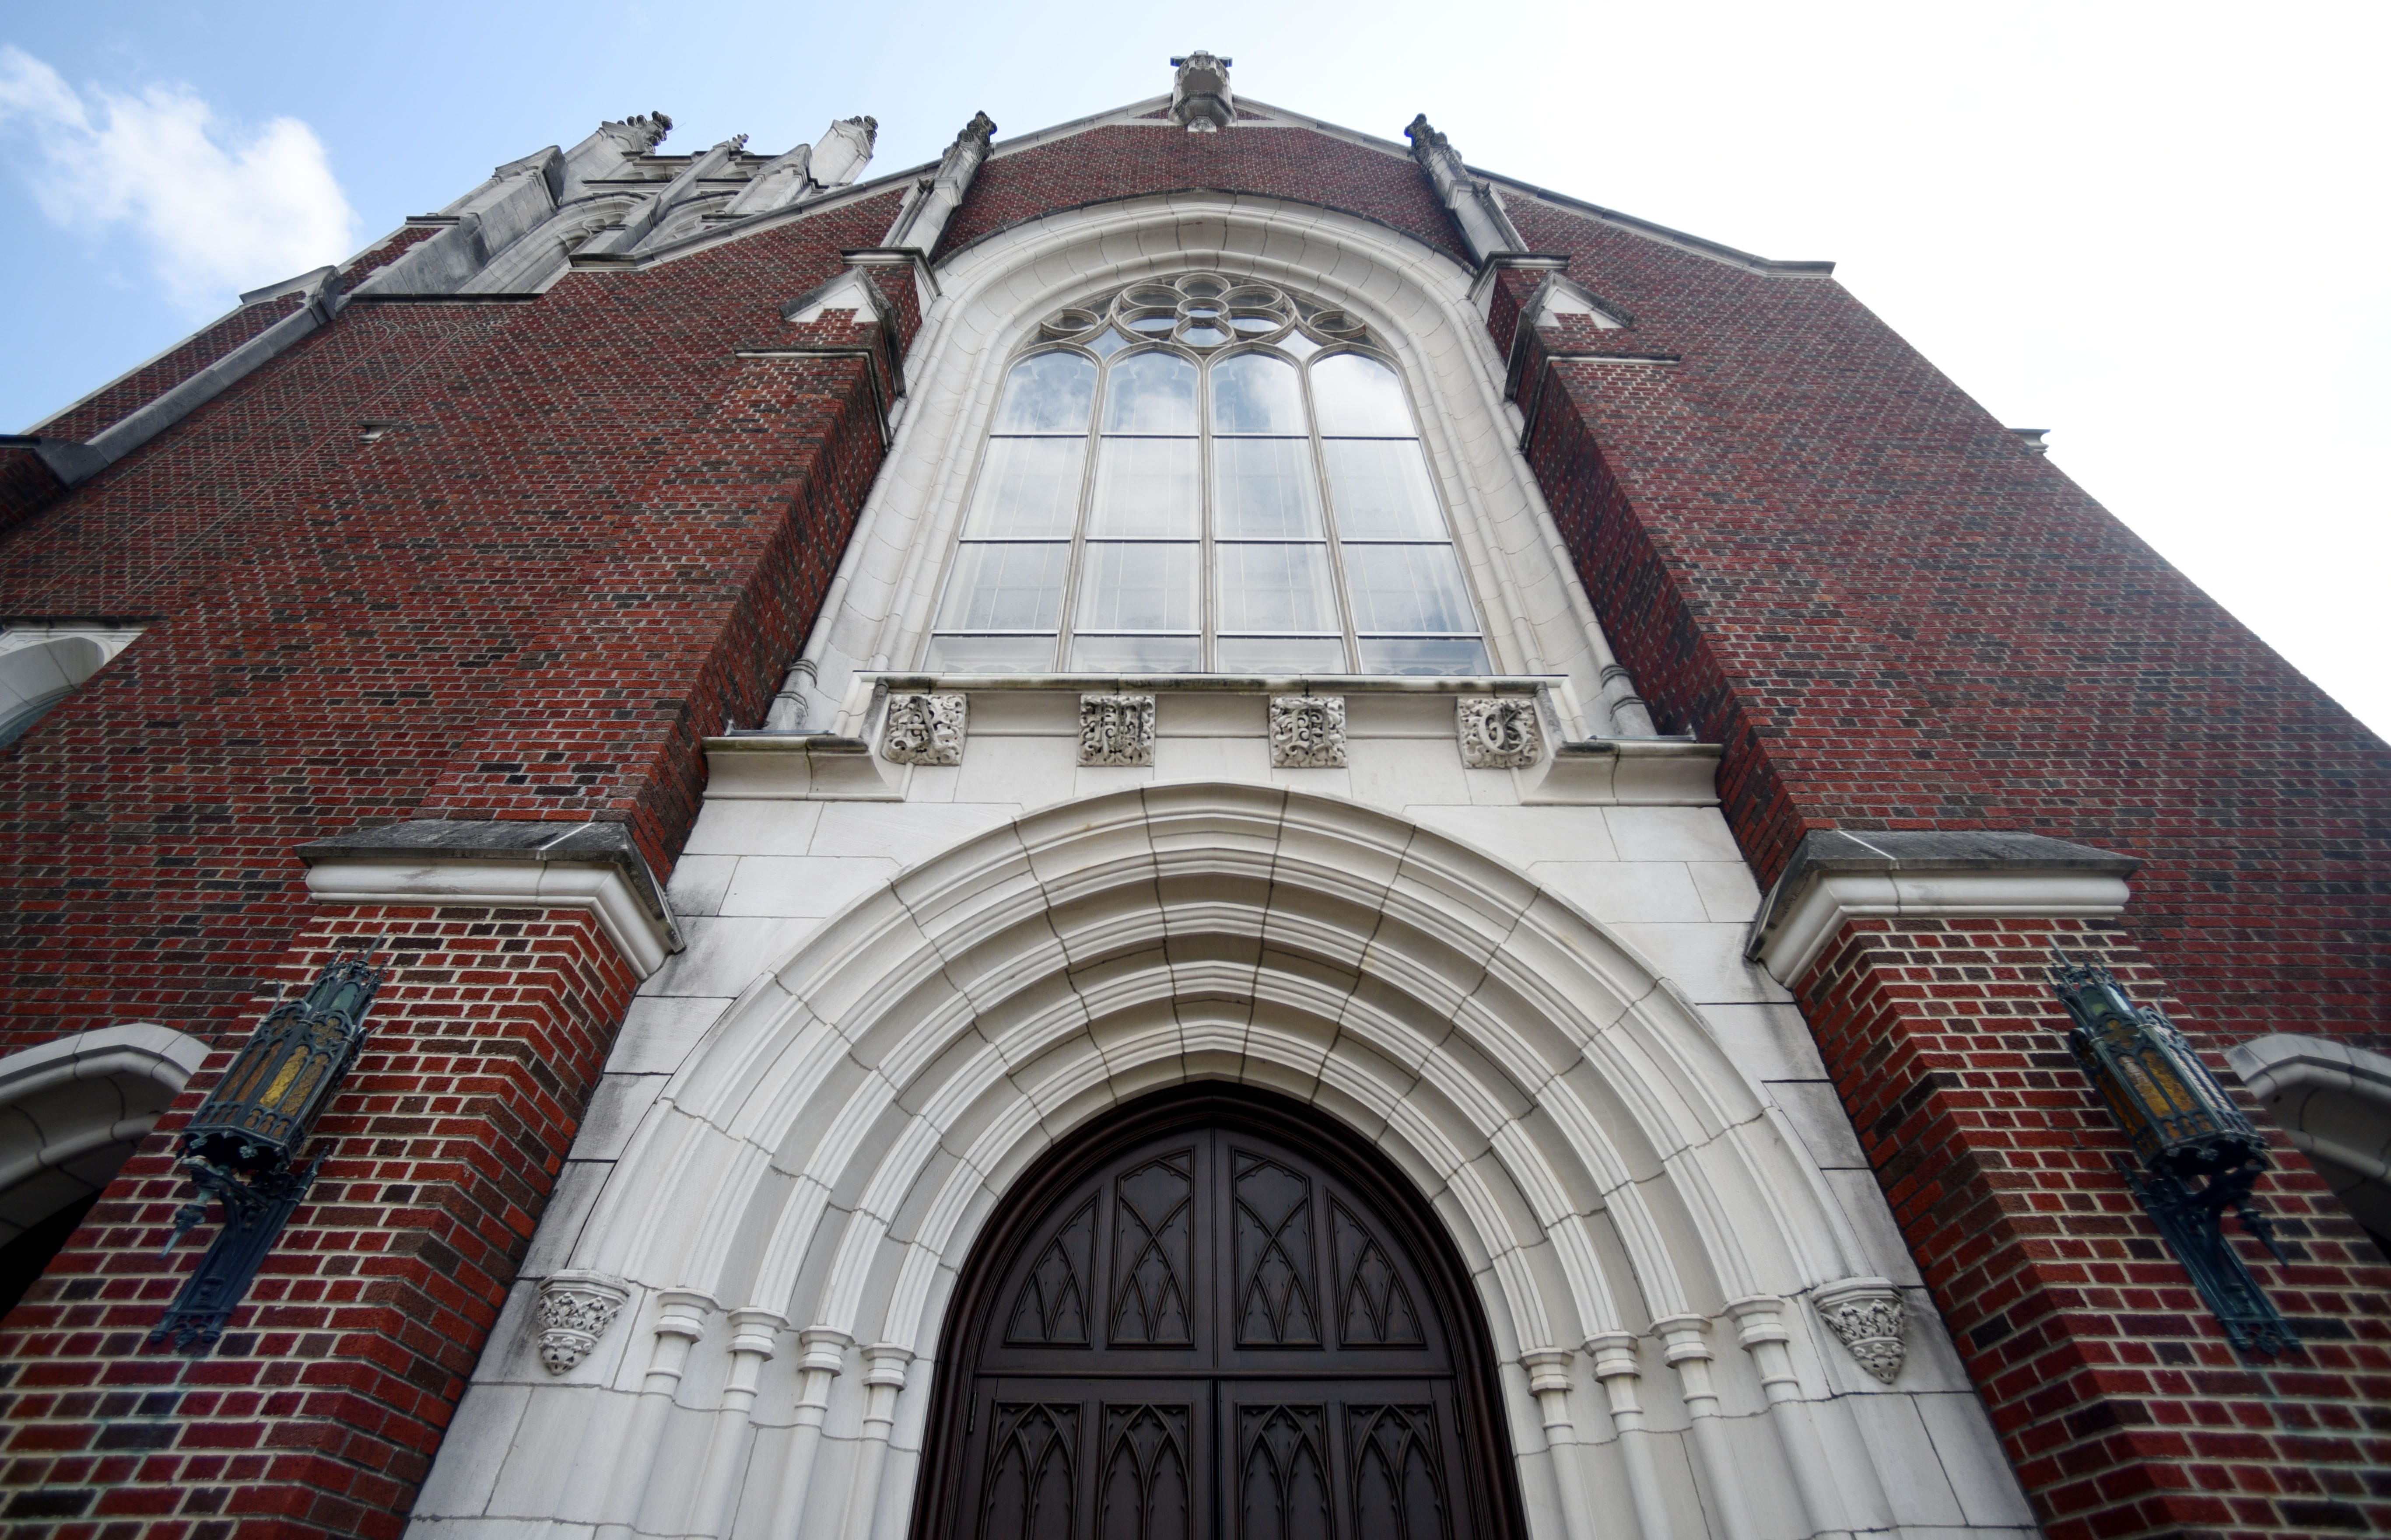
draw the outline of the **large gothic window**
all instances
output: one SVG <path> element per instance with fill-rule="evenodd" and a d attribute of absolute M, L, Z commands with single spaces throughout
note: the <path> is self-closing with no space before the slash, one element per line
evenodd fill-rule
<path fill-rule="evenodd" d="M 1428 1229 L 1435 1221 L 1400 1181 L 1301 1109 L 1245 1092 L 1169 1093 L 1084 1136 L 1023 1183 L 965 1270 L 948 1332 L 915 1537 L 924 1540 L 1506 1540 L 1516 1533 L 1481 1328 L 1462 1299 L 1467 1282 Z"/>
<path fill-rule="evenodd" d="M 1007 374 L 936 623 L 930 666 L 969 673 L 1486 674 L 1488 660 L 1403 382 L 1359 321 L 1273 287 L 1196 273 L 1167 283 L 1143 283 L 1054 314 Z"/>

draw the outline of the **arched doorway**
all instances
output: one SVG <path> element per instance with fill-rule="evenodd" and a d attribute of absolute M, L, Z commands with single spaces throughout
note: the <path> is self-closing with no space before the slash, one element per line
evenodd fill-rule
<path fill-rule="evenodd" d="M 939 1361 L 956 1367 L 938 1386 L 914 1528 L 923 1540 L 1510 1540 L 1520 1532 L 1484 1328 L 1467 1281 L 1427 1204 L 1378 1154 L 1305 1107 L 1263 1093 L 1211 1087 L 1168 1093 L 1135 1103 L 1070 1140 L 1017 1184 L 982 1238 L 960 1282 Z"/>

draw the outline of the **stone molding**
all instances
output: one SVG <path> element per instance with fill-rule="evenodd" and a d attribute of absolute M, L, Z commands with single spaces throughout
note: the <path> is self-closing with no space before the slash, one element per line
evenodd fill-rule
<path fill-rule="evenodd" d="M 1345 701 L 1343 696 L 1273 696 L 1269 707 L 1269 733 L 1272 765 L 1278 768 L 1342 768 L 1348 764 Z"/>
<path fill-rule="evenodd" d="M 296 853 L 308 865 L 308 890 L 318 902 L 414 905 L 562 908 L 588 911 L 640 979 L 650 976 L 684 945 L 661 890 L 623 824 L 589 822 L 419 820 L 329 837 L 301 845 Z"/>
<path fill-rule="evenodd" d="M 2272 1033 L 2228 1047 L 2224 1057 L 2295 1148 L 2307 1156 L 2362 1225 L 2378 1237 L 2391 1236 L 2391 1057 L 2339 1041 L 2307 1034 Z"/>
<path fill-rule="evenodd" d="M 1079 699 L 1079 764 L 1091 766 L 1152 766 L 1154 760 L 1156 731 L 1156 707 L 1153 694 L 1082 694 Z"/>
<path fill-rule="evenodd" d="M 1901 1372 L 1906 1357 L 1904 1300 L 1898 1289 L 1888 1278 L 1871 1277 L 1851 1278 L 1815 1290 L 1813 1307 L 1864 1370 L 1881 1383 L 1892 1385 Z"/>
<path fill-rule="evenodd" d="M 541 1282 L 536 1314 L 540 1361 L 549 1375 L 560 1376 L 573 1370 L 592 1352 L 630 1296 L 625 1282 L 595 1272 L 575 1270 L 557 1273 Z"/>
<path fill-rule="evenodd" d="M 1456 699 L 1457 736 L 1462 762 L 1470 768 L 1523 768 L 1534 765 L 1542 757 L 1544 733 L 1536 700 L 1531 697 L 1462 697 Z"/>
<path fill-rule="evenodd" d="M 2122 914 L 2131 895 L 2126 879 L 2139 865 L 2134 858 L 2034 834 L 2005 831 L 1872 831 L 1813 830 L 1764 902 L 1748 933 L 1744 956 L 1760 962 L 1782 983 L 1792 988 L 1848 921 L 1858 918 L 1958 918 L 1997 917 L 2106 918 Z"/>
<path fill-rule="evenodd" d="M 882 756 L 894 763 L 945 766 L 962 764 L 967 725 L 968 697 L 960 693 L 891 694 L 883 725 Z"/>
<path fill-rule="evenodd" d="M 905 800 L 903 769 L 893 781 L 864 738 L 824 731 L 765 732 L 733 734 L 704 740 L 708 772 L 706 799 L 746 799 L 898 802 Z"/>

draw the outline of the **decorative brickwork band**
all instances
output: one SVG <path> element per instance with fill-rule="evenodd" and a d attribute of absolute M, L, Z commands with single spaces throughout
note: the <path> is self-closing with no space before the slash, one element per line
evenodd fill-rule
<path fill-rule="evenodd" d="M 1814 1295 L 1814 1304 L 1820 1316 L 1865 1370 L 1880 1382 L 1890 1385 L 1898 1378 L 1906 1358 L 1904 1305 L 1898 1290 L 1887 1278 L 1860 1277 L 1822 1288 Z"/>
<path fill-rule="evenodd" d="M 588 1271 L 566 1271 L 552 1276 L 542 1283 L 536 1312 L 541 1363 L 550 1375 L 563 1375 L 577 1367 L 594 1349 L 628 1298 L 628 1288 L 619 1280 Z"/>

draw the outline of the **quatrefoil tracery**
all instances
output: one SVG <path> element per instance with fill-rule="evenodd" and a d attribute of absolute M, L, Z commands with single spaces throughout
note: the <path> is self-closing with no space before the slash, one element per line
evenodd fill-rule
<path fill-rule="evenodd" d="M 1092 343 L 1116 328 L 1128 340 L 1170 341 L 1201 353 L 1239 341 L 1278 342 L 1299 332 L 1319 345 L 1364 341 L 1367 327 L 1350 313 L 1304 302 L 1272 285 L 1239 280 L 1215 273 L 1191 273 L 1169 280 L 1134 283 L 1112 294 L 1056 311 L 1040 326 L 1041 339 Z"/>

